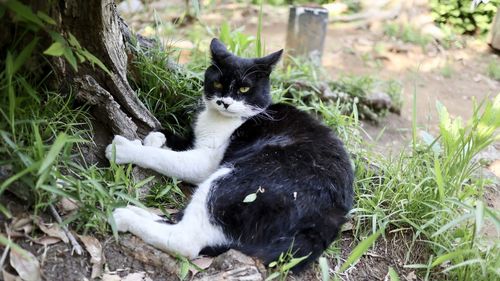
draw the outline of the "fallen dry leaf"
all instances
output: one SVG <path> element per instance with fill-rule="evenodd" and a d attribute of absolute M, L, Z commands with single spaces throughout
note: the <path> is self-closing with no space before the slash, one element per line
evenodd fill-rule
<path fill-rule="evenodd" d="M 105 273 L 102 277 L 102 281 L 121 281 L 121 277 L 119 276 L 118 275 Z"/>
<path fill-rule="evenodd" d="M 417 280 L 417 277 L 414 271 L 412 271 L 406 275 L 406 280 L 413 281 L 413 280 Z"/>
<path fill-rule="evenodd" d="M 51 237 L 54 237 L 59 239 L 65 243 L 69 243 L 69 239 L 68 238 L 60 226 L 56 223 L 52 223 L 48 224 L 44 223 L 41 219 L 35 217 L 34 222 L 36 223 L 40 230 L 46 234 Z"/>
<path fill-rule="evenodd" d="M 100 243 L 96 238 L 89 236 L 82 235 L 82 236 L 78 235 L 78 236 L 91 256 L 90 262 L 93 264 L 92 268 L 91 279 L 93 279 L 101 276 L 103 272 L 103 267 L 105 260 L 102 250 L 102 247 Z"/>
<path fill-rule="evenodd" d="M 346 223 L 342 225 L 341 232 L 348 231 L 349 231 L 353 229 L 353 224 L 350 222 L 346 222 Z"/>
<path fill-rule="evenodd" d="M 63 198 L 58 202 L 58 206 L 61 211 L 65 214 L 67 214 L 75 210 L 79 209 L 80 206 L 77 203 L 74 199 L 68 198 Z"/>
<path fill-rule="evenodd" d="M 2 271 L 3 280 L 6 281 L 21 281 L 23 280 L 19 277 L 20 276 L 14 275 L 8 272 L 4 269 Z"/>
<path fill-rule="evenodd" d="M 189 270 L 192 272 L 192 276 L 195 276 L 200 270 L 198 269 L 204 270 L 208 268 L 212 263 L 214 259 L 213 257 L 201 257 L 190 261 L 192 263 L 198 267 L 198 268 L 195 267 L 191 265 Z"/>
<path fill-rule="evenodd" d="M 42 281 L 41 277 L 40 266 L 38 261 L 36 257 L 31 253 L 27 251 L 20 253 L 16 250 L 12 249 L 10 253 L 10 264 L 24 281 Z"/>
<path fill-rule="evenodd" d="M 56 244 L 60 242 L 62 240 L 56 237 L 47 236 L 43 236 L 33 240 L 32 241 L 38 244 L 46 246 Z"/>
<path fill-rule="evenodd" d="M 20 218 L 14 218 L 12 222 L 9 227 L 11 231 L 18 233 L 26 234 L 30 233 L 33 229 L 33 220 L 29 217 L 22 217 Z"/>

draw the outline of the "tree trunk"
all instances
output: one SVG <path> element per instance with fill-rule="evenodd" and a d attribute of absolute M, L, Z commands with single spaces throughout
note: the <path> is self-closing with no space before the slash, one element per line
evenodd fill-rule
<path fill-rule="evenodd" d="M 490 38 L 489 42 L 491 47 L 496 50 L 499 51 L 500 51 L 500 9 L 499 9 L 496 14 L 495 18 L 492 24 L 492 27 L 490 33 Z"/>
<path fill-rule="evenodd" d="M 58 29 L 66 39 L 71 34 L 76 37 L 81 46 L 89 51 L 104 63 L 111 73 L 109 74 L 97 67 L 93 67 L 88 63 L 78 64 L 78 72 L 74 72 L 68 62 L 61 58 L 56 58 L 56 78 L 61 89 L 74 92 L 79 100 L 90 105 L 93 118 L 94 140 L 95 146 L 89 148 L 86 154 L 86 160 L 91 163 L 102 162 L 106 145 L 110 143 L 113 135 L 119 134 L 131 139 L 139 138 L 152 130 L 160 128 L 160 124 L 138 98 L 127 81 L 127 69 L 128 57 L 126 45 L 131 36 L 127 26 L 118 15 L 114 1 L 110 0 L 90 0 L 86 1 L 66 0 L 48 2 L 40 0 L 30 0 L 34 11 L 39 9 L 48 11 L 50 16 L 57 21 Z"/>

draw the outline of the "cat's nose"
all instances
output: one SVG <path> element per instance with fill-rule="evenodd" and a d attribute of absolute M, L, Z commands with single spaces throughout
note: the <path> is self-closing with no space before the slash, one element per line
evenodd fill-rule
<path fill-rule="evenodd" d="M 221 100 L 217 100 L 216 103 L 218 105 L 223 105 L 226 110 L 228 108 L 230 104 L 226 103 Z"/>

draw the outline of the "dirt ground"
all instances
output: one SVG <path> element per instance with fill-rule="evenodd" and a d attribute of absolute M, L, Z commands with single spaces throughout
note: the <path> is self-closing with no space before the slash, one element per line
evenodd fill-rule
<path fill-rule="evenodd" d="M 412 102 L 414 92 L 416 96 L 417 121 L 419 128 L 433 134 L 437 132 L 437 116 L 435 104 L 438 100 L 446 106 L 452 116 L 460 116 L 465 119 L 471 116 L 473 100 L 480 100 L 500 93 L 500 82 L 490 79 L 486 73 L 487 65 L 494 60 L 500 65 L 500 57 L 492 52 L 485 42 L 471 38 L 462 38 L 466 44 L 465 48 L 444 49 L 438 44 L 430 44 L 424 48 L 384 36 L 382 21 L 362 24 L 329 24 L 322 63 L 332 79 L 345 74 L 370 75 L 384 79 L 395 79 L 401 82 L 403 87 L 403 104 L 401 115 L 389 114 L 382 123 L 377 125 L 367 122 L 363 124 L 366 139 L 372 141 L 375 149 L 383 154 L 395 153 L 405 148 L 411 134 Z M 393 267 L 403 280 L 418 280 L 414 271 L 402 267 L 404 263 L 419 263 L 427 261 L 411 260 L 425 249 L 417 244 L 410 248 L 409 239 L 402 232 L 380 240 L 361 260 L 356 266 L 349 269 L 341 276 L 345 280 L 384 280 L 389 266 Z M 37 257 L 41 263 L 44 280 L 89 280 L 91 272 L 90 256 L 86 253 L 81 257 L 71 256 L 69 245 L 61 243 L 45 247 L 34 243 L 27 239 L 19 239 L 18 243 Z M 142 278 L 132 280 L 178 280 L 177 275 L 167 273 L 160 268 L 134 258 L 110 237 L 99 237 L 106 259 L 106 270 L 123 277 L 133 272 L 142 272 Z M 218 26 L 226 20 L 233 26 L 243 26 L 246 34 L 256 34 L 258 8 L 239 4 L 228 4 L 201 13 L 201 21 L 208 26 Z M 288 13 L 286 7 L 264 7 L 263 38 L 268 51 L 284 48 Z M 151 7 L 156 9 L 156 16 L 165 21 L 172 20 L 183 1 L 154 1 L 145 12 L 125 16 L 126 21 L 139 33 L 150 35 L 154 20 Z M 169 41 L 188 52 L 193 45 L 186 34 L 190 25 L 182 28 Z M 341 261 L 347 257 L 356 243 L 350 230 L 344 232 L 340 240 Z M 495 144 L 484 157 L 491 161 L 490 171 L 499 176 L 500 144 Z M 10 208 L 15 216 L 29 211 L 13 198 L 4 196 L 0 201 Z M 316 266 L 300 275 L 289 276 L 288 280 L 322 280 Z M 490 207 L 500 208 L 498 185 L 491 187 L 485 196 Z M 427 16 L 424 7 L 417 5 L 412 17 L 407 16 L 406 21 L 414 23 Z M 339 260 L 329 260 L 331 270 L 338 269 Z M 451 75 L 442 75 L 444 66 L 451 68 Z M 5 218 L 0 217 L 0 226 L 6 222 Z M 410 258 L 406 256 L 408 252 L 414 253 Z"/>

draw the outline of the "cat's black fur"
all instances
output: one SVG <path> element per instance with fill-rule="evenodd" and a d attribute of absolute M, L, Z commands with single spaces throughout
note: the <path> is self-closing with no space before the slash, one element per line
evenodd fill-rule
<path fill-rule="evenodd" d="M 317 259 L 337 236 L 346 216 L 353 204 L 353 172 L 348 155 L 341 142 L 330 129 L 308 114 L 286 104 L 271 104 L 269 76 L 273 65 L 280 59 L 281 51 L 260 59 L 246 59 L 237 57 L 229 53 L 219 41 L 214 40 L 211 45 L 213 64 L 207 69 L 205 77 L 205 98 L 209 100 L 215 96 L 230 96 L 266 110 L 248 119 L 233 134 L 220 166 L 232 167 L 232 171 L 227 175 L 213 182 L 208 199 L 208 209 L 213 223 L 221 227 L 226 235 L 232 242 L 228 245 L 204 249 L 204 253 L 217 253 L 228 248 L 237 249 L 248 255 L 260 258 L 266 264 L 278 259 L 281 253 L 291 250 L 295 257 L 309 256 L 306 260 L 299 265 L 298 271 L 309 262 Z M 244 95 L 228 90 L 248 85 L 251 92 Z M 220 81 L 226 91 L 216 91 L 212 86 L 214 81 Z M 244 199 L 250 194 L 258 192 L 254 202 L 244 203 Z M 188 139 L 183 145 L 175 144 L 176 148 L 187 148 L 193 141 Z M 167 134 L 168 145 L 179 142 Z"/>

